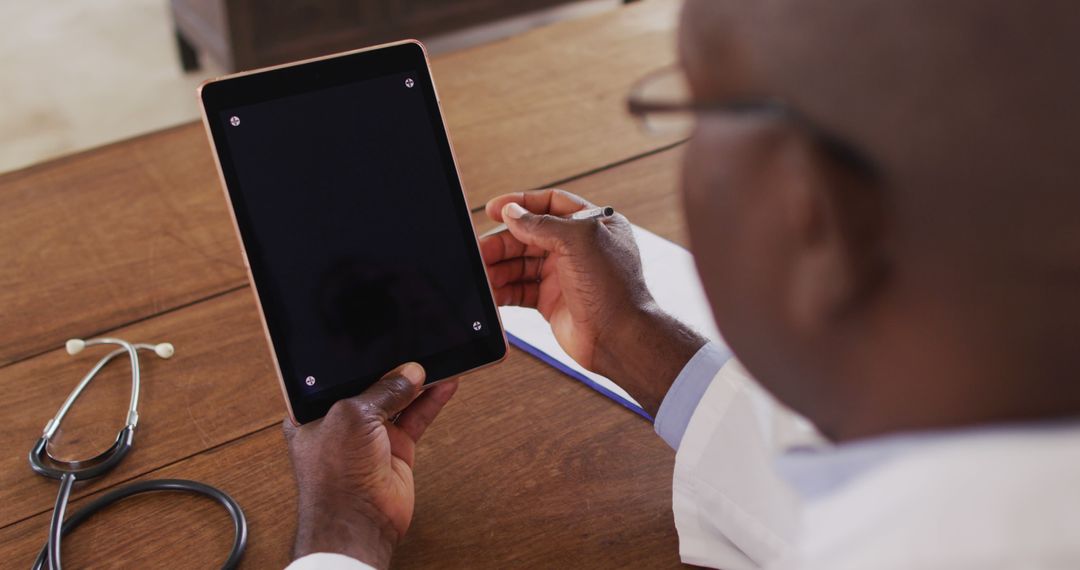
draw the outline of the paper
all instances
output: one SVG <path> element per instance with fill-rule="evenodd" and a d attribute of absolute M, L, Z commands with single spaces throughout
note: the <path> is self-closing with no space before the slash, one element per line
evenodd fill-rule
<path fill-rule="evenodd" d="M 638 226 L 632 227 L 641 255 L 645 280 L 656 302 L 667 312 L 711 340 L 722 343 L 721 337 L 713 322 L 711 310 L 701 286 L 692 256 L 685 249 Z M 503 324 L 511 343 L 543 360 L 572 377 L 586 384 L 646 418 L 651 419 L 631 396 L 609 379 L 584 369 L 574 361 L 560 348 L 544 318 L 534 309 L 503 306 L 500 310 Z"/>

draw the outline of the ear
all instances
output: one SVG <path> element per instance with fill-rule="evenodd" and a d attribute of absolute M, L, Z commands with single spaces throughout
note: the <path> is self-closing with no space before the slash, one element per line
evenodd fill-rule
<path fill-rule="evenodd" d="M 784 214 L 792 249 L 788 289 L 789 313 L 796 328 L 812 334 L 862 308 L 877 290 L 884 272 L 883 236 L 885 231 L 883 215 L 884 207 L 880 185 L 864 173 L 859 173 L 830 156 L 807 136 L 793 135 L 786 140 L 780 155 Z"/>

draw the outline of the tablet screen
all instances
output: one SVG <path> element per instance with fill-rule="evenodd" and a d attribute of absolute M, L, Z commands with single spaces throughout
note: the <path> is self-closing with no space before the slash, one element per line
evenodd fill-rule
<path fill-rule="evenodd" d="M 218 109 L 206 119 L 215 122 L 227 148 L 230 193 L 265 319 L 287 389 L 307 401 L 341 397 L 358 392 L 397 364 L 416 360 L 427 367 L 429 381 L 456 374 L 483 363 L 502 338 L 470 222 L 427 70 L 418 66 L 291 94 Z"/>

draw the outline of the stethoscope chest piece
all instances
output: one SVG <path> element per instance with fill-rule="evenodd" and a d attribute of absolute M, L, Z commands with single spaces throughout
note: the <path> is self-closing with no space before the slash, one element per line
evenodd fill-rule
<path fill-rule="evenodd" d="M 103 338 L 85 341 L 78 339 L 69 340 L 65 346 L 69 354 L 78 354 L 87 346 L 102 344 L 114 344 L 120 347 L 103 356 L 71 392 L 54 416 L 46 424 L 41 437 L 30 451 L 29 458 L 32 469 L 41 475 L 58 480 L 70 475 L 76 480 L 87 480 L 102 475 L 117 465 L 131 448 L 138 419 L 137 409 L 140 389 L 140 369 L 137 350 L 151 350 L 163 358 L 170 358 L 175 351 L 170 343 L 150 344 L 133 344 L 119 339 Z M 90 383 L 109 362 L 126 353 L 130 358 L 132 386 L 125 427 L 121 429 L 114 444 L 97 456 L 85 460 L 69 461 L 58 460 L 51 455 L 48 448 L 51 439 L 59 429 L 65 416 Z"/>
<path fill-rule="evenodd" d="M 69 476 L 76 480 L 82 480 L 91 479 L 102 475 L 114 468 L 126 455 L 132 446 L 134 434 L 134 426 L 128 425 L 121 429 L 114 443 L 106 450 L 100 454 L 90 459 L 74 461 L 64 461 L 56 459 L 49 453 L 48 446 L 50 438 L 44 435 L 39 439 L 30 452 L 29 458 L 32 469 L 39 474 L 52 479 L 62 480 L 65 476 Z"/>

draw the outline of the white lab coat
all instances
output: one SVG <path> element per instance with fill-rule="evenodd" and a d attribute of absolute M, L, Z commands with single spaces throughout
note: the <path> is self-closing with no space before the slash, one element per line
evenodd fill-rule
<path fill-rule="evenodd" d="M 733 570 L 756 569 L 777 558 L 791 546 L 798 525 L 799 501 L 793 489 L 779 478 L 774 468 L 775 455 L 786 449 L 806 446 L 815 447 L 824 445 L 823 440 L 809 423 L 787 410 L 754 382 L 735 359 L 730 359 L 712 381 L 694 412 L 677 452 L 673 484 L 673 509 L 678 533 L 682 560 L 688 564 Z"/>
<path fill-rule="evenodd" d="M 732 360 L 717 374 L 694 413 L 676 456 L 673 504 L 683 562 L 725 569 L 813 570 L 1080 569 L 1080 421 L 1004 425 L 889 436 L 833 447 L 825 444 L 808 423 L 781 407 Z"/>

